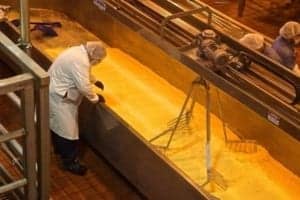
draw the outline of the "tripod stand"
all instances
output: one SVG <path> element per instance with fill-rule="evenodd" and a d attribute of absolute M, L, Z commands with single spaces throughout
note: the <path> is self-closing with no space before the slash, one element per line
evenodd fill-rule
<path fill-rule="evenodd" d="M 189 124 L 191 119 L 193 110 L 195 105 L 195 100 L 196 99 L 192 98 L 193 91 L 196 85 L 202 85 L 205 90 L 206 102 L 205 100 L 206 114 L 206 141 L 205 146 L 206 168 L 206 172 L 207 178 L 205 182 L 202 186 L 206 185 L 213 182 L 220 186 L 224 190 L 228 187 L 222 175 L 212 168 L 211 159 L 211 129 L 210 116 L 211 104 L 210 106 L 211 101 L 210 96 L 209 85 L 207 81 L 201 77 L 197 77 L 192 83 L 187 96 L 185 100 L 182 108 L 178 117 L 171 121 L 171 127 L 149 140 L 150 143 L 165 135 L 171 131 L 167 144 L 162 148 L 168 149 L 171 143 L 175 133 L 179 129 L 181 129 Z M 193 100 L 189 109 L 187 109 L 188 104 L 191 99 Z"/>
<path fill-rule="evenodd" d="M 149 140 L 149 142 L 152 142 L 165 135 L 171 132 L 167 144 L 164 146 L 161 148 L 168 149 L 171 143 L 176 131 L 183 129 L 188 126 L 190 121 L 192 117 L 192 113 L 195 105 L 195 100 L 192 96 L 194 89 L 195 86 L 200 84 L 204 86 L 208 91 L 208 85 L 204 79 L 200 77 L 198 77 L 193 81 L 183 105 L 179 114 L 178 117 L 172 120 L 168 123 L 169 128 L 162 132 L 156 136 Z M 187 109 L 188 103 L 189 105 L 190 99 L 192 102 L 189 109 Z"/>

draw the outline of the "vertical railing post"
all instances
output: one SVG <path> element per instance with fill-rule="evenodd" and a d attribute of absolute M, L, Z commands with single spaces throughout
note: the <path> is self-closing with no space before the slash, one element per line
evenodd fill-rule
<path fill-rule="evenodd" d="M 49 94 L 48 85 L 38 85 L 36 88 L 36 97 L 37 119 L 37 131 L 38 135 L 37 137 L 38 145 L 37 149 L 38 153 L 38 164 L 39 168 L 38 172 L 39 192 L 39 199 L 44 200 L 48 200 L 50 192 L 50 145 L 49 122 Z"/>
<path fill-rule="evenodd" d="M 29 0 L 19 0 L 20 2 L 20 26 L 21 32 L 20 45 L 25 48 L 29 48 L 31 46 L 30 43 L 30 39 L 29 22 Z"/>
<path fill-rule="evenodd" d="M 23 120 L 25 131 L 25 141 L 24 156 L 25 160 L 24 173 L 27 178 L 27 183 L 26 188 L 27 186 L 26 195 L 25 193 L 27 200 L 33 200 L 37 199 L 37 187 L 36 158 L 36 133 L 34 119 L 34 90 L 33 83 L 31 86 L 25 87 L 23 91 L 22 92 L 22 106 Z"/>

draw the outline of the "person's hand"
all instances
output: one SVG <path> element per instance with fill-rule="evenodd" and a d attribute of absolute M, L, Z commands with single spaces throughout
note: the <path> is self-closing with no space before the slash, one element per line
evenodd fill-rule
<path fill-rule="evenodd" d="M 94 84 L 94 85 L 103 90 L 104 90 L 104 84 L 100 81 L 97 80 Z"/>
<path fill-rule="evenodd" d="M 98 103 L 105 103 L 105 100 L 103 96 L 99 94 L 97 94 L 98 98 L 99 98 Z"/>

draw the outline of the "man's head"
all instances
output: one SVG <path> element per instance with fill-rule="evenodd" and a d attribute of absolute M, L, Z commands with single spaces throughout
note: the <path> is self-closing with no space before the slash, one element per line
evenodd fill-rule
<path fill-rule="evenodd" d="M 250 33 L 245 35 L 240 39 L 240 43 L 241 43 L 251 49 L 258 51 L 263 51 L 264 47 L 264 37 L 262 35 L 255 33 Z"/>
<path fill-rule="evenodd" d="M 280 36 L 288 40 L 293 40 L 297 45 L 300 41 L 300 24 L 297 22 L 293 21 L 289 21 L 282 26 L 279 31 Z"/>
<path fill-rule="evenodd" d="M 106 49 L 102 42 L 98 41 L 90 41 L 86 43 L 86 49 L 89 56 L 90 61 L 91 65 L 94 65 L 98 63 L 103 59 L 106 57 Z"/>

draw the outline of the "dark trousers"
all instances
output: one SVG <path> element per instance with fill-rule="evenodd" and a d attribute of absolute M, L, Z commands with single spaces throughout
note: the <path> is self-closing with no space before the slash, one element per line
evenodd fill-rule
<path fill-rule="evenodd" d="M 54 147 L 54 152 L 60 155 L 64 165 L 67 165 L 71 163 L 75 160 L 77 159 L 79 151 L 78 144 L 79 140 L 70 140 L 62 137 L 55 133 L 56 132 L 51 131 L 53 147 Z"/>

